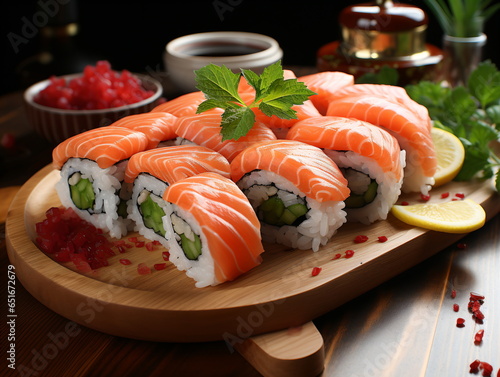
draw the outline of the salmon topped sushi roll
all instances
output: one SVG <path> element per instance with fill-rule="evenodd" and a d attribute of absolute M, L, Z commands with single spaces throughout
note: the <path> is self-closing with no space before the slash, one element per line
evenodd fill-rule
<path fill-rule="evenodd" d="M 122 127 L 108 126 L 90 130 L 72 137 L 59 144 L 53 151 L 53 166 L 61 171 L 61 177 L 56 186 L 56 190 L 63 206 L 73 208 L 78 215 L 95 226 L 108 232 L 112 237 L 119 238 L 127 234 L 131 222 L 127 219 L 126 204 L 129 194 L 122 184 L 128 159 L 136 153 L 146 150 L 149 141 L 146 135 L 141 132 Z"/>
<path fill-rule="evenodd" d="M 354 76 L 343 72 L 325 71 L 299 77 L 298 81 L 304 82 L 309 89 L 317 93 L 316 95 L 312 95 L 310 99 L 317 109 L 322 115 L 326 115 L 329 103 L 333 98 L 334 100 L 335 93 L 345 87 L 349 87 L 354 85 Z"/>
<path fill-rule="evenodd" d="M 178 136 L 177 144 L 193 143 L 199 145 L 204 146 L 220 153 L 229 161 L 230 161 L 245 148 L 259 141 L 266 140 L 275 140 L 276 137 L 269 127 L 260 122 L 256 121 L 254 125 L 245 136 L 241 137 L 237 140 L 222 140 L 221 127 L 222 115 L 203 113 L 195 115 L 182 117 L 178 118 L 175 131 Z"/>
<path fill-rule="evenodd" d="M 166 112 L 174 115 L 178 117 L 193 115 L 197 113 L 198 106 L 204 101 L 206 100 L 204 93 L 200 91 L 193 92 L 181 95 L 180 96 L 167 101 L 155 107 L 151 112 Z M 215 109 L 208 110 L 207 113 L 217 113 L 221 114 L 224 110 L 219 108 L 213 108 Z"/>
<path fill-rule="evenodd" d="M 111 124 L 112 126 L 119 127 L 123 127 L 142 132 L 147 136 L 149 141 L 147 149 L 151 149 L 160 146 L 165 146 L 169 144 L 173 145 L 176 137 L 174 130 L 174 125 L 177 117 L 169 113 L 163 112 L 157 112 L 153 113 L 149 112 L 148 113 L 134 114 L 120 119 Z"/>
<path fill-rule="evenodd" d="M 310 118 L 295 124 L 287 134 L 287 139 L 299 141 L 321 148 L 339 167 L 348 181 L 348 186 L 351 191 L 350 195 L 345 201 L 348 221 L 357 221 L 368 224 L 377 220 L 386 219 L 389 211 L 400 195 L 405 161 L 405 152 L 401 150 L 397 141 L 390 133 L 381 128 L 366 122 L 347 118 L 328 116 L 323 116 L 316 118 Z"/>
<path fill-rule="evenodd" d="M 396 138 L 401 148 L 406 151 L 406 163 L 402 188 L 403 192 L 420 192 L 427 195 L 434 182 L 434 177 L 437 167 L 437 157 L 428 125 L 423 123 L 415 112 L 395 101 L 379 96 L 367 94 L 360 94 L 340 98 L 331 102 L 326 115 L 352 118 L 368 122 L 384 128 Z"/>
<path fill-rule="evenodd" d="M 196 281 L 196 287 L 214 286 L 221 283 L 233 280 L 260 264 L 262 260 L 261 255 L 264 251 L 261 240 L 260 224 L 250 203 L 233 181 L 218 174 L 208 172 L 189 177 L 178 181 L 169 186 L 162 197 L 170 206 L 170 211 L 163 218 L 171 261 L 180 271 L 186 271 L 186 275 Z"/>
<path fill-rule="evenodd" d="M 184 145 L 182 146 L 171 146 L 149 150 L 137 153 L 131 157 L 127 166 L 124 179 L 126 183 L 132 185 L 130 199 L 127 203 L 128 216 L 135 223 L 135 230 L 149 239 L 159 241 L 166 247 L 165 230 L 162 224 L 162 218 L 168 210 L 168 205 L 161 197 L 168 186 L 179 180 L 205 172 L 214 172 L 227 178 L 231 177 L 229 162 L 219 153 L 202 146 L 192 145 Z"/>
<path fill-rule="evenodd" d="M 346 220 L 344 200 L 350 195 L 347 181 L 335 163 L 320 148 L 293 140 L 276 140 L 257 143 L 244 150 L 231 162 L 231 176 L 249 199 L 261 222 L 263 239 L 268 242 L 279 243 L 293 248 L 318 250 L 321 245 L 325 245 Z"/>

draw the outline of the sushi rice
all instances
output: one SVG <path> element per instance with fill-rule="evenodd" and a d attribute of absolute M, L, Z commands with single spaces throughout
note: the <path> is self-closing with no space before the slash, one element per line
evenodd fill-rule
<path fill-rule="evenodd" d="M 100 168 L 95 161 L 83 158 L 70 158 L 63 166 L 60 173 L 61 177 L 55 186 L 58 195 L 63 206 L 73 208 L 82 218 L 95 226 L 108 232 L 111 237 L 120 238 L 128 233 L 129 228 L 132 224 L 130 219 L 121 217 L 118 213 L 118 207 L 121 200 L 126 200 L 128 194 L 126 189 L 122 188 L 122 182 L 127 161 L 123 161 L 104 169 Z M 75 204 L 71 196 L 71 184 L 75 184 L 78 178 L 87 179 L 91 182 L 95 197 L 92 207 L 87 209 L 79 209 Z"/>
<path fill-rule="evenodd" d="M 243 176 L 237 184 L 248 198 L 253 208 L 258 212 L 258 207 L 271 196 L 276 195 L 281 199 L 286 207 L 298 203 L 305 204 L 308 210 L 303 221 L 297 225 L 285 225 L 279 226 L 271 225 L 261 221 L 261 228 L 263 241 L 271 243 L 278 243 L 290 247 L 304 250 L 309 249 L 317 252 L 321 245 L 326 245 L 340 226 L 346 222 L 346 213 L 343 209 L 345 205 L 343 201 L 329 201 L 321 203 L 311 198 L 307 197 L 288 180 L 270 171 L 257 170 Z"/>

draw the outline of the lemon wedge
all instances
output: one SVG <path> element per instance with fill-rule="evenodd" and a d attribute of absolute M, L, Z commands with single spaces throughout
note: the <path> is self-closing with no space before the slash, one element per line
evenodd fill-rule
<path fill-rule="evenodd" d="M 449 233 L 468 233 L 480 228 L 484 225 L 486 216 L 485 212 L 481 205 L 469 199 L 464 200 L 434 203 L 428 203 L 409 205 L 394 205 L 391 210 L 392 214 L 400 220 L 408 224 L 431 230 Z"/>
<path fill-rule="evenodd" d="M 437 170 L 434 176 L 435 182 L 434 187 L 437 187 L 451 181 L 459 172 L 463 164 L 465 156 L 465 150 L 460 140 L 454 134 L 438 128 L 431 128 L 431 135 L 436 152 L 437 160 Z"/>

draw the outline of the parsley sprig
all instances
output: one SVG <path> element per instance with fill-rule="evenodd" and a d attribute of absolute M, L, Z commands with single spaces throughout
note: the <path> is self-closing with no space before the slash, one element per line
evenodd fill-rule
<path fill-rule="evenodd" d="M 460 86 L 453 88 L 444 87 L 439 84 L 425 81 L 415 85 L 410 85 L 406 87 L 407 92 L 414 100 L 427 107 L 435 126 L 453 133 L 461 140 L 465 148 L 465 158 L 463 166 L 455 180 L 466 181 L 478 176 L 487 179 L 495 176 L 495 188 L 500 192 L 500 159 L 497 146 L 500 139 L 500 73 L 495 65 L 488 60 L 480 64 L 471 74 L 466 87 Z"/>
<path fill-rule="evenodd" d="M 258 108 L 267 116 L 275 115 L 283 119 L 297 119 L 297 113 L 291 106 L 303 104 L 312 95 L 316 93 L 308 89 L 305 84 L 294 79 L 285 79 L 280 60 L 264 69 L 260 75 L 250 70 L 242 69 L 240 74 L 234 73 L 224 65 L 220 66 L 210 64 L 195 71 L 196 87 L 205 94 L 206 100 L 198 106 L 197 114 L 215 108 L 225 109 L 222 115 L 221 130 L 223 140 L 232 139 L 236 140 L 246 135 L 255 123 L 255 115 L 251 108 Z M 238 93 L 239 82 L 242 75 L 255 90 L 255 97 L 251 104 L 246 104 Z"/>

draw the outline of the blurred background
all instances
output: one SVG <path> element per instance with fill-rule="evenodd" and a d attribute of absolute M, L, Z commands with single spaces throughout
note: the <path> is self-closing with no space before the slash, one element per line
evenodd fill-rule
<path fill-rule="evenodd" d="M 316 51 L 325 44 L 340 39 L 339 12 L 346 6 L 363 2 L 354 0 L 306 1 L 299 2 L 260 0 L 250 0 L 166 1 L 162 3 L 139 2 L 129 3 L 111 3 L 69 0 L 40 0 L 27 3 L 9 1 L 3 5 L 0 20 L 2 35 L 1 62 L 4 74 L 0 82 L 0 94 L 21 90 L 33 83 L 53 75 L 80 72 L 86 64 L 94 64 L 98 60 L 108 60 L 114 69 L 148 73 L 159 78 L 166 77 L 162 57 L 166 43 L 175 38 L 187 34 L 209 31 L 248 31 L 268 35 L 276 39 L 284 51 L 283 64 L 290 66 L 316 66 Z M 487 44 L 484 50 L 484 59 L 491 59 L 498 67 L 500 60 L 500 12 L 486 24 Z M 403 3 L 415 5 L 427 11 L 429 18 L 427 42 L 440 47 L 443 32 L 422 1 L 407 0 Z M 68 25 L 64 34 L 44 33 L 45 25 Z"/>

